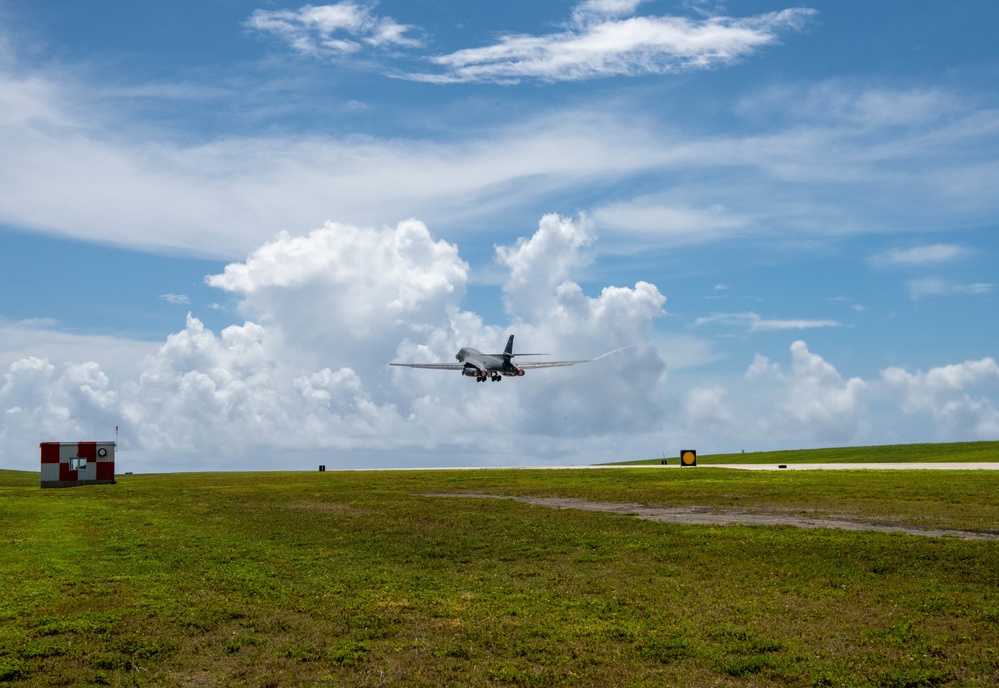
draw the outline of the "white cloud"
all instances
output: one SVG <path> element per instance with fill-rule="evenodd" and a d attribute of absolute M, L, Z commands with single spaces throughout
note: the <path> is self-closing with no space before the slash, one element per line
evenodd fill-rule
<path fill-rule="evenodd" d="M 707 136 L 676 124 L 668 113 L 643 113 L 632 102 L 608 102 L 600 110 L 560 110 L 435 141 L 434 134 L 396 139 L 329 135 L 280 136 L 272 133 L 195 141 L 127 119 L 131 102 L 107 98 L 108 88 L 87 79 L 87 71 L 0 65 L 0 223 L 107 244 L 238 259 L 283 229 L 299 234 L 333 216 L 366 227 L 418 216 L 450 232 L 481 232 L 483 218 L 543 203 L 551 198 L 598 192 L 594 197 L 624 199 L 587 209 L 596 227 L 636 240 L 629 250 L 639 250 L 643 240 L 689 243 L 734 237 L 822 235 L 882 231 L 918 224 L 928 229 L 987 223 L 997 209 L 996 197 L 982 180 L 994 177 L 981 168 L 998 129 L 996 114 L 954 94 L 935 93 L 957 116 L 922 116 L 915 125 L 870 128 L 851 119 L 808 120 L 804 114 L 788 119 L 794 101 L 805 98 L 808 90 L 791 89 L 760 112 L 760 128 L 742 136 Z M 614 190 L 623 178 L 658 184 L 662 192 L 631 199 Z M 826 88 L 845 99 L 864 99 L 864 85 L 835 83 Z"/>
<path fill-rule="evenodd" d="M 790 366 L 783 366 L 758 353 L 742 378 L 708 383 L 694 382 L 683 398 L 684 434 L 697 439 L 707 451 L 732 451 L 736 448 L 756 449 L 795 448 L 849 444 L 869 440 L 872 429 L 867 413 L 870 384 L 857 377 L 844 379 L 832 364 L 810 351 L 804 341 L 796 341 L 790 345 Z"/>
<path fill-rule="evenodd" d="M 858 89 L 856 82 L 842 78 L 832 78 L 820 82 L 803 85 L 788 85 L 772 86 L 744 98 L 737 106 L 738 112 L 753 118 L 789 117 L 836 126 L 846 126 L 861 134 L 901 126 L 917 127 L 944 121 L 960 122 L 961 107 L 946 90 L 935 88 L 911 88 L 876 86 Z"/>
<path fill-rule="evenodd" d="M 649 0 L 585 0 L 575 6 L 573 10 L 573 19 L 578 25 L 597 19 L 633 14 L 637 7 Z"/>
<path fill-rule="evenodd" d="M 933 265 L 953 262 L 967 255 L 967 250 L 956 244 L 932 244 L 907 248 L 895 248 L 872 256 L 868 262 L 876 267 L 889 267 L 900 266 L 905 267 Z"/>
<path fill-rule="evenodd" d="M 40 442 L 71 438 L 92 439 L 94 428 L 101 427 L 110 430 L 115 423 L 118 396 L 109 379 L 96 363 L 53 363 L 46 359 L 30 356 L 10 363 L 0 388 L 0 463 L 14 463 L 25 466 L 28 455 L 37 459 L 37 447 Z"/>
<path fill-rule="evenodd" d="M 640 198 L 625 202 L 613 203 L 599 207 L 592 211 L 592 218 L 599 226 L 619 233 L 648 238 L 661 242 L 681 244 L 694 243 L 705 243 L 745 233 L 755 226 L 751 219 L 731 212 L 719 203 L 707 208 L 695 208 L 665 204 L 651 198 Z"/>
<path fill-rule="evenodd" d="M 720 325 L 746 328 L 751 332 L 799 329 L 809 329 L 823 327 L 840 327 L 841 323 L 831 320 L 797 319 L 765 319 L 755 312 L 748 312 L 744 313 L 722 313 L 697 318 L 694 323 L 695 327 L 706 325 Z"/>
<path fill-rule="evenodd" d="M 995 286 L 990 283 L 977 283 L 959 284 L 942 278 L 930 277 L 906 281 L 906 286 L 912 299 L 919 299 L 924 297 L 968 295 L 977 295 L 991 293 Z"/>
<path fill-rule="evenodd" d="M 217 335 L 206 329 L 200 321 L 189 316 L 185 330 L 170 336 L 155 357 L 148 360 L 138 382 L 130 388 L 130 402 L 124 408 L 130 432 L 146 449 L 173 452 L 185 457 L 217 454 L 243 456 L 260 446 L 270 456 L 282 450 L 350 448 L 360 444 L 378 446 L 380 437 L 391 437 L 401 429 L 401 421 L 391 404 L 375 404 L 352 368 L 321 368 L 309 374 L 295 375 L 300 366 L 288 363 L 280 335 L 252 321 L 240 326 L 230 326 Z M 266 465 L 257 460 L 257 468 Z"/>
<path fill-rule="evenodd" d="M 724 358 L 714 347 L 713 343 L 709 340 L 684 334 L 672 334 L 666 337 L 658 338 L 655 342 L 660 357 L 666 365 L 669 371 L 679 371 L 690 369 L 702 368 L 706 365 L 716 363 Z"/>
<path fill-rule="evenodd" d="M 423 223 L 410 219 L 393 228 L 365 229 L 331 222 L 303 237 L 282 234 L 207 281 L 237 297 L 248 320 L 215 333 L 190 314 L 183 329 L 130 365 L 48 360 L 29 355 L 10 362 L 1 395 L 0 461 L 9 466 L 34 453 L 39 440 L 105 436 L 112 425 L 120 425 L 122 454 L 136 470 L 212 468 L 276 468 L 329 455 L 328 463 L 363 465 L 369 461 L 453 463 L 542 461 L 575 446 L 582 437 L 596 438 L 654 428 L 660 423 L 664 366 L 648 340 L 665 299 L 652 284 L 604 288 L 598 296 L 587 296 L 571 275 L 587 262 L 580 252 L 588 243 L 585 226 L 551 214 L 542 219 L 534 236 L 497 249 L 497 258 L 509 271 L 509 295 L 530 287 L 537 303 L 508 299 L 513 328 L 485 325 L 477 314 L 460 310 L 468 269 L 454 245 L 433 238 Z M 531 371 L 529 379 L 479 385 L 456 374 L 388 367 L 391 360 L 451 360 L 459 345 L 500 349 L 510 331 L 516 333 L 520 350 L 549 351 L 560 358 L 591 358 L 613 349 L 617 352 L 576 368 Z M 383 453 L 403 449 L 410 460 Z"/>
<path fill-rule="evenodd" d="M 0 372 L 16 361 L 32 357 L 57 361 L 92 360 L 97 362 L 112 378 L 116 378 L 133 368 L 138 361 L 156 350 L 157 344 L 153 342 L 130 340 L 120 336 L 98 335 L 83 335 L 60 331 L 60 323 L 50 318 L 12 323 L 0 322 Z"/>
<path fill-rule="evenodd" d="M 899 367 L 885 368 L 877 378 L 844 377 L 829 361 L 810 351 L 804 341 L 793 342 L 789 367 L 757 354 L 741 380 L 693 384 L 683 398 L 684 436 L 699 438 L 702 445 L 721 446 L 725 452 L 735 448 L 796 448 L 858 444 L 889 444 L 897 442 L 956 441 L 999 439 L 999 411 L 996 406 L 996 395 L 999 391 L 999 367 L 991 357 L 912 372 Z"/>
<path fill-rule="evenodd" d="M 778 365 L 771 362 L 767 357 L 760 354 L 755 354 L 753 362 L 746 371 L 745 375 L 747 379 L 751 379 L 768 375 L 774 375 L 779 374 L 780 369 Z"/>
<path fill-rule="evenodd" d="M 719 379 L 710 368 L 720 360 L 703 341 L 684 336 L 654 342 L 653 325 L 666 300 L 654 285 L 610 286 L 587 296 L 572 277 L 585 263 L 587 228 L 553 214 L 542 219 L 534 236 L 497 250 L 513 284 L 532 285 L 538 303 L 510 297 L 511 326 L 486 325 L 477 314 L 461 310 L 459 295 L 468 271 L 453 245 L 434 239 L 418 221 L 407 221 L 394 228 L 367 230 L 332 223 L 303 237 L 280 236 L 211 280 L 239 298 L 252 320 L 213 333 L 194 317 L 158 346 L 111 347 L 105 338 L 68 338 L 42 329 L 0 328 L 0 360 L 9 361 L 0 388 L 0 466 L 32 469 L 40 440 L 109 439 L 114 426 L 121 425 L 121 470 L 152 470 L 298 468 L 323 463 L 339 466 L 578 463 L 659 455 L 661 448 L 692 442 L 704 451 L 821 446 L 851 443 L 999 438 L 995 395 L 999 385 L 999 368 L 991 358 L 914 372 L 892 367 L 874 381 L 845 376 L 800 340 L 791 345 L 788 365 L 757 355 L 741 378 Z M 518 350 L 549 352 L 559 358 L 593 358 L 607 350 L 615 353 L 572 368 L 532 371 L 523 379 L 481 385 L 455 374 L 388 367 L 389 360 L 448 361 L 460 345 L 500 349 L 509 333 L 517 334 Z M 353 286 L 370 290 L 381 309 L 370 309 Z M 40 344 L 61 336 L 62 344 Z"/>
<path fill-rule="evenodd" d="M 803 424 L 826 428 L 856 430 L 863 410 L 862 397 L 868 385 L 858 377 L 844 381 L 835 368 L 819 356 L 808 351 L 804 341 L 796 341 L 791 345 L 792 367 L 787 399 L 782 406 L 787 415 Z"/>
<path fill-rule="evenodd" d="M 297 10 L 255 10 L 245 24 L 248 28 L 277 36 L 298 53 L 312 57 L 339 56 L 358 52 L 365 46 L 376 48 L 390 46 L 416 47 L 420 45 L 419 40 L 405 36 L 414 28 L 396 22 L 390 18 L 373 16 L 370 7 L 347 0 L 336 4 L 317 6 L 307 5 Z"/>
<path fill-rule="evenodd" d="M 662 74 L 729 65 L 777 42 L 782 33 L 801 30 L 816 13 L 813 9 L 795 8 L 742 19 L 712 16 L 697 20 L 680 17 L 633 16 L 642 0 L 585 0 L 575 6 L 563 32 L 539 36 L 505 35 L 495 45 L 465 49 L 426 59 L 444 69 L 443 73 L 389 72 L 396 77 L 434 83 L 488 82 L 513 83 L 529 77 L 549 81 L 570 81 L 621 75 Z M 409 36 L 417 29 L 373 14 L 370 7 L 347 0 L 331 5 L 315 6 L 307 5 L 297 10 L 255 10 L 245 24 L 247 28 L 277 37 L 297 53 L 310 57 L 339 59 L 359 52 L 366 47 L 420 47 L 421 41 Z"/>
<path fill-rule="evenodd" d="M 698 434 L 709 435 L 728 434 L 738 425 L 737 412 L 731 406 L 728 399 L 728 391 L 720 385 L 694 387 L 687 392 L 684 404 L 685 421 L 688 427 L 695 428 Z"/>
<path fill-rule="evenodd" d="M 432 238 L 424 223 L 411 219 L 391 228 L 368 230 L 333 222 L 297 238 L 285 233 L 254 251 L 245 262 L 229 264 L 222 274 L 208 277 L 207 283 L 239 296 L 243 313 L 271 329 L 311 365 L 356 365 L 357 358 L 383 363 L 390 358 L 399 339 L 419 333 L 457 311 L 465 290 L 469 266 L 459 257 L 457 246 Z"/>
<path fill-rule="evenodd" d="M 999 390 L 999 367 L 990 356 L 979 360 L 938 367 L 912 373 L 897 367 L 888 368 L 882 371 L 883 382 L 904 413 L 932 417 L 941 433 L 946 436 L 973 436 L 980 439 L 994 439 L 999 437 L 999 411 L 992 400 L 983 393 L 987 390 Z"/>
<path fill-rule="evenodd" d="M 190 299 L 187 295 L 169 294 L 163 294 L 159 297 L 168 303 L 176 305 L 188 305 L 191 303 Z"/>
<path fill-rule="evenodd" d="M 507 35 L 491 46 L 463 49 L 431 60 L 445 69 L 444 74 L 409 74 L 408 78 L 438 83 L 479 82 L 514 83 L 528 77 L 548 81 L 570 81 L 622 75 L 663 74 L 732 64 L 777 41 L 782 32 L 799 31 L 816 12 L 810 9 L 795 8 L 744 19 L 713 17 L 698 21 L 680 17 L 628 16 L 638 6 L 637 2 L 603 0 L 599 2 L 585 2 L 575 7 L 572 23 L 563 32 L 541 36 Z"/>
<path fill-rule="evenodd" d="M 79 75 L 15 76 L 0 69 L 0 184 L 0 222 L 20 228 L 66 235 L 89 241 L 233 259 L 247 254 L 282 228 L 297 233 L 318 225 L 333 212 L 355 224 L 376 225 L 417 214 L 463 226 L 476 226 L 476 220 L 558 191 L 661 164 L 671 156 L 669 146 L 649 146 L 653 131 L 638 123 L 626 125 L 607 113 L 567 112 L 493 129 L 484 137 L 457 137 L 444 141 L 317 136 L 224 137 L 201 143 L 182 143 L 168 133 L 158 139 L 97 100 L 79 82 Z"/>
<path fill-rule="evenodd" d="M 598 297 L 590 297 L 569 277 L 590 261 L 584 252 L 593 240 L 589 223 L 584 217 L 577 222 L 552 214 L 543 217 L 534 235 L 509 247 L 496 247 L 496 261 L 511 271 L 503 289 L 508 313 L 521 323 L 514 322 L 534 351 L 558 352 L 559 358 L 588 359 L 613 350 L 622 350 L 576 369 L 578 374 L 550 376 L 550 384 L 527 385 L 522 395 L 533 412 L 524 419 L 524 427 L 533 432 L 549 431 L 563 436 L 581 432 L 580 424 L 592 435 L 655 427 L 661 413 L 660 392 L 665 379 L 665 364 L 649 344 L 653 320 L 661 316 L 665 298 L 654 285 L 640 281 L 633 287 L 605 287 Z M 599 378 L 600 394 L 594 394 L 593 378 Z"/>
<path fill-rule="evenodd" d="M 510 276 L 503 288 L 509 312 L 535 312 L 547 310 L 551 306 L 547 299 L 557 298 L 556 289 L 565 282 L 569 275 L 590 261 L 582 250 L 593 242 L 589 220 L 582 217 L 578 223 L 554 214 L 547 214 L 540 221 L 538 231 L 528 239 L 519 239 L 514 247 L 496 247 L 496 261 L 510 270 Z"/>

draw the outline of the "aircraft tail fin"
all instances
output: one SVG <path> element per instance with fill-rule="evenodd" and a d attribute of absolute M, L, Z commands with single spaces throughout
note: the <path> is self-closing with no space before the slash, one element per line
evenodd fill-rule
<path fill-rule="evenodd" d="M 509 358 L 513 356 L 513 351 L 514 335 L 511 334 L 506 345 L 504 352 L 504 356 Z"/>
<path fill-rule="evenodd" d="M 508 360 L 515 356 L 539 356 L 550 355 L 546 353 L 522 353 L 514 354 L 513 349 L 514 335 L 510 334 L 503 356 Z"/>

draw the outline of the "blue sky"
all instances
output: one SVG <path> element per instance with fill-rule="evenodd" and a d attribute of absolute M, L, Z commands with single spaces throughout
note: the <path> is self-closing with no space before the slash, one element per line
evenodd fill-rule
<path fill-rule="evenodd" d="M 999 121 L 999 8 L 988 2 L 878 4 L 600 0 L 482 5 L 432 0 L 316 4 L 206 0 L 159 4 L 0 1 L 0 467 L 34 468 L 41 440 L 107 439 L 119 425 L 122 470 L 350 466 L 551 464 L 674 456 L 681 446 L 712 452 L 858 444 L 999 439 L 998 317 Z M 389 360 L 448 361 L 461 345 L 499 349 L 510 332 L 522 347 L 577 359 L 628 347 L 594 363 L 486 385 L 445 373 L 388 368 Z"/>

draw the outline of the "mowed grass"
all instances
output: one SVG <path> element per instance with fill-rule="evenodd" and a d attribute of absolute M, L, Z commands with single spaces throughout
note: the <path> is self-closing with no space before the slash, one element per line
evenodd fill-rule
<path fill-rule="evenodd" d="M 558 496 L 620 502 L 841 514 L 864 520 L 983 531 L 999 529 L 999 475 L 993 472 L 747 472 L 719 469 L 606 469 L 578 471 L 516 470 L 138 475 L 120 477 L 117 485 L 41 491 L 36 474 L 0 471 L 0 576 L 0 685 L 329 686 L 344 685 L 459 686 L 999 686 L 999 542 L 789 527 L 667 525 L 606 513 L 549 509 L 500 499 L 426 497 L 427 493 Z"/>
<path fill-rule="evenodd" d="M 857 463 L 994 462 L 999 461 L 999 442 L 971 442 L 940 444 L 922 444 L 829 448 L 825 449 L 791 450 L 726 454 L 698 455 L 697 462 L 704 465 L 751 463 L 757 464 L 806 463 Z M 624 462 L 618 465 L 647 465 L 660 464 L 663 458 Z M 679 453 L 675 456 L 664 457 L 670 463 L 679 464 Z"/>

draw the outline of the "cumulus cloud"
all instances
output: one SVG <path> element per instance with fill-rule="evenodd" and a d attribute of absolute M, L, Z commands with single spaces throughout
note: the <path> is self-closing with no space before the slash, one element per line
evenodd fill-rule
<path fill-rule="evenodd" d="M 254 251 L 245 262 L 229 264 L 222 274 L 207 277 L 207 283 L 238 296 L 244 314 L 274 329 L 293 348 L 310 358 L 341 362 L 379 356 L 383 362 L 395 348 L 391 342 L 408 335 L 432 322 L 446 320 L 447 314 L 456 312 L 465 292 L 468 268 L 453 244 L 433 239 L 424 223 L 410 219 L 393 228 L 367 229 L 332 222 L 301 237 L 284 233 Z"/>
<path fill-rule="evenodd" d="M 985 393 L 990 390 L 999 390 L 999 367 L 991 356 L 979 360 L 938 367 L 912 373 L 897 367 L 888 368 L 882 371 L 883 382 L 904 413 L 931 417 L 944 436 L 971 436 L 981 439 L 994 439 L 999 437 L 999 412 L 994 403 Z"/>
<path fill-rule="evenodd" d="M 716 436 L 729 434 L 739 423 L 738 413 L 731 405 L 728 398 L 728 390 L 720 385 L 698 386 L 686 391 L 684 409 L 686 425 L 691 428 L 696 428 L 698 434 L 712 435 Z"/>
<path fill-rule="evenodd" d="M 990 358 L 915 372 L 889 367 L 876 381 L 847 376 L 800 340 L 791 344 L 787 363 L 757 354 L 741 379 L 716 379 L 708 371 L 718 360 L 701 341 L 685 337 L 656 341 L 652 325 L 664 312 L 665 298 L 652 283 L 608 287 L 589 295 L 573 278 L 587 263 L 589 230 L 585 222 L 552 215 L 543 217 L 533 235 L 497 251 L 497 263 L 507 271 L 508 325 L 491 324 L 460 306 L 468 268 L 453 245 L 435 238 L 417 220 L 369 231 L 333 222 L 304 236 L 281 235 L 208 281 L 239 299 L 249 320 L 214 333 L 193 315 L 161 344 L 100 359 L 103 345 L 65 349 L 24 355 L 34 339 L 0 327 L 0 350 L 9 362 L 0 385 L 0 466 L 30 468 L 36 464 L 38 441 L 109 438 L 113 426 L 121 425 L 120 456 L 128 470 L 301 468 L 321 463 L 344 466 L 578 463 L 660 455 L 660 447 L 695 441 L 706 451 L 739 448 L 786 448 L 900 440 L 999 438 L 999 417 L 994 399 L 999 385 L 999 366 Z M 479 385 L 455 373 L 389 368 L 388 361 L 449 361 L 461 344 L 499 350 L 510 332 L 517 335 L 518 350 L 595 360 L 572 368 L 530 371 L 526 378 Z M 874 424 L 868 410 L 877 400 L 885 403 Z"/>
<path fill-rule="evenodd" d="M 496 44 L 480 48 L 471 48 L 432 58 L 433 62 L 445 70 L 440 74 L 410 74 L 407 78 L 438 83 L 478 82 L 514 83 L 527 78 L 549 81 L 571 81 L 621 75 L 663 74 L 732 64 L 777 41 L 781 33 L 801 30 L 816 12 L 810 9 L 795 8 L 748 18 L 712 17 L 698 21 L 682 17 L 630 16 L 640 3 L 627 0 L 586 1 L 575 7 L 571 20 L 564 31 L 540 36 L 522 35 L 504 35 Z"/>
<path fill-rule="evenodd" d="M 834 366 L 818 355 L 810 352 L 805 342 L 799 340 L 791 344 L 791 367 L 787 370 L 758 354 L 746 374 L 746 379 L 751 382 L 760 410 L 752 414 L 759 429 L 788 438 L 793 437 L 805 438 L 806 442 L 839 443 L 856 441 L 866 435 L 869 429 L 865 416 L 868 383 L 857 377 L 844 379 Z"/>
<path fill-rule="evenodd" d="M 355 372 L 347 366 L 334 371 L 327 367 L 296 375 L 297 365 L 289 365 L 280 337 L 255 322 L 225 328 L 219 335 L 207 330 L 199 320 L 188 315 L 186 329 L 170 336 L 154 357 L 149 358 L 137 382 L 129 387 L 130 402 L 122 408 L 131 433 L 147 448 L 194 457 L 215 454 L 245 456 L 256 448 L 267 448 L 270 455 L 276 449 L 341 449 L 364 445 L 378 446 L 380 438 L 392 437 L 400 428 L 401 421 L 391 405 L 374 403 Z"/>
<path fill-rule="evenodd" d="M 819 356 L 810 352 L 804 341 L 796 341 L 791 346 L 792 366 L 787 400 L 782 406 L 789 416 L 804 424 L 812 424 L 822 427 L 840 428 L 853 426 L 858 422 L 862 409 L 862 396 L 867 388 L 865 381 L 855 377 L 844 381 L 836 369 Z"/>
<path fill-rule="evenodd" d="M 497 250 L 497 263 L 508 271 L 506 290 L 512 327 L 492 326 L 460 306 L 469 270 L 453 244 L 434 238 L 424 224 L 412 219 L 391 227 L 365 229 L 332 222 L 301 237 L 283 233 L 206 281 L 236 298 L 247 321 L 214 332 L 189 313 L 185 326 L 128 368 L 111 369 L 95 361 L 73 363 L 28 356 L 11 361 L 0 394 L 4 416 L 0 457 L 6 464 L 44 439 L 107 436 L 108 427 L 122 426 L 121 449 L 139 469 L 276 468 L 294 457 L 329 457 L 328 464 L 367 465 L 381 456 L 395 465 L 409 461 L 436 464 L 541 461 L 575 446 L 582 437 L 599 438 L 656 426 L 665 367 L 648 341 L 653 319 L 661 315 L 664 298 L 652 284 L 605 288 L 596 296 L 587 295 L 571 276 L 584 265 L 589 234 L 583 222 L 545 215 L 534 235 Z M 516 333 L 519 345 L 581 359 L 617 351 L 578 368 L 531 371 L 531 379 L 477 385 L 458 375 L 388 367 L 392 360 L 451 360 L 459 345 L 500 350 L 508 333 Z M 529 288 L 537 303 L 525 298 Z"/>
<path fill-rule="evenodd" d="M 111 428 L 115 423 L 120 398 L 108 377 L 96 363 L 51 362 L 48 358 L 28 357 L 10 363 L 0 389 L 0 465 L 29 465 L 28 458 L 37 459 L 37 445 L 42 441 L 68 438 L 93 439 L 95 427 Z"/>
<path fill-rule="evenodd" d="M 719 449 L 826 445 L 875 440 L 881 423 L 897 429 L 906 417 L 935 428 L 940 439 L 999 436 L 994 390 L 999 386 L 999 369 L 991 358 L 914 373 L 892 367 L 874 382 L 844 375 L 800 340 L 791 344 L 788 364 L 757 355 L 741 380 L 717 380 L 703 374 L 718 359 L 702 341 L 686 336 L 657 341 L 653 324 L 664 315 L 665 296 L 651 283 L 606 287 L 590 295 L 576 280 L 589 264 L 594 232 L 586 217 L 543 216 L 532 234 L 495 250 L 508 323 L 490 323 L 462 306 L 470 269 L 454 244 L 435 238 L 421 221 L 407 220 L 395 226 L 365 229 L 331 222 L 301 237 L 282 233 L 206 281 L 238 301 L 246 320 L 214 332 L 193 315 L 162 343 L 116 349 L 100 338 L 44 349 L 36 345 L 42 323 L 0 328 L 0 359 L 7 365 L 0 389 L 0 465 L 30 469 L 36 462 L 37 443 L 47 439 L 108 439 L 112 426 L 121 426 L 121 457 L 130 470 L 294 468 L 321 463 L 344 466 L 493 464 L 603 461 L 660 453 L 655 447 L 706 437 Z M 388 367 L 390 361 L 450 361 L 460 345 L 499 350 L 511 332 L 517 335 L 518 350 L 592 361 L 570 368 L 530 371 L 524 379 L 479 385 L 457 374 Z M 754 314 L 737 314 L 733 323 L 747 328 L 795 329 L 813 321 L 766 321 Z M 893 405 L 874 428 L 866 413 L 877 388 Z"/>
<path fill-rule="evenodd" d="M 867 418 L 870 384 L 858 377 L 844 378 L 834 366 L 819 355 L 811 352 L 805 342 L 799 340 L 790 344 L 790 363 L 782 365 L 760 354 L 756 355 L 741 380 L 693 384 L 683 398 L 683 418 L 686 435 L 725 447 L 721 451 L 731 451 L 735 448 L 793 448 L 850 444 L 869 440 L 872 428 Z"/>
<path fill-rule="evenodd" d="M 551 213 L 540 220 L 538 231 L 528 239 L 521 238 L 513 247 L 497 247 L 496 252 L 497 261 L 510 270 L 510 275 L 504 287 L 507 309 L 511 312 L 549 309 L 551 304 L 544 300 L 556 298 L 556 288 L 565 282 L 570 273 L 585 265 L 589 260 L 582 250 L 593 242 L 590 223 L 583 217 L 578 223 Z"/>
<path fill-rule="evenodd" d="M 570 277 L 590 262 L 586 250 L 593 240 L 591 223 L 584 217 L 576 221 L 554 214 L 544 215 L 534 235 L 509 247 L 496 247 L 496 261 L 510 271 L 503 288 L 506 309 L 535 351 L 557 351 L 560 358 L 592 358 L 611 351 L 616 352 L 578 368 L 578 374 L 551 376 L 549 383 L 527 385 L 522 393 L 533 414 L 524 418 L 525 426 L 536 432 L 549 428 L 560 435 L 579 433 L 577 422 L 585 424 L 595 434 L 651 428 L 660 422 L 662 407 L 660 395 L 665 379 L 665 364 L 650 343 L 653 320 L 663 315 L 665 298 L 654 285 L 640 281 L 632 287 L 606 286 L 597 297 L 590 296 Z M 600 394 L 593 394 L 594 379 L 598 379 Z"/>
<path fill-rule="evenodd" d="M 914 372 L 898 367 L 885 368 L 877 378 L 846 377 L 822 356 L 811 351 L 803 340 L 790 345 L 790 360 L 785 364 L 758 353 L 745 372 L 744 380 L 692 384 L 682 396 L 683 436 L 724 445 L 726 452 L 733 447 L 763 448 L 787 448 L 904 442 L 988 440 L 999 439 L 999 413 L 994 399 L 999 387 L 999 367 L 991 357 Z"/>
<path fill-rule="evenodd" d="M 336 4 L 317 6 L 307 5 L 296 10 L 255 10 L 245 23 L 246 27 L 259 32 L 276 36 L 300 54 L 312 57 L 329 57 L 356 53 L 366 46 L 374 48 L 395 46 L 414 47 L 421 45 L 419 40 L 406 36 L 414 27 L 397 23 L 392 18 L 375 16 L 370 7 L 347 0 Z"/>

